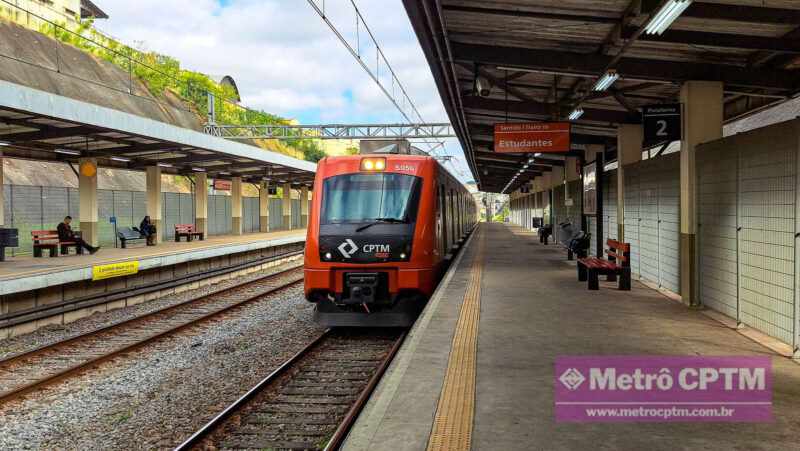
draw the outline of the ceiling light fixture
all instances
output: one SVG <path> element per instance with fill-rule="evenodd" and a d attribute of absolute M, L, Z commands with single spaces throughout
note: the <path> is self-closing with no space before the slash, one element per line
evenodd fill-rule
<path fill-rule="evenodd" d="M 597 82 L 592 89 L 595 91 L 601 92 L 607 90 L 611 86 L 619 79 L 619 74 L 613 69 L 606 72 Z"/>
<path fill-rule="evenodd" d="M 206 172 L 206 170 L 202 168 L 195 167 L 191 167 L 192 171 L 199 172 Z"/>
<path fill-rule="evenodd" d="M 111 156 L 110 159 L 114 161 L 123 162 L 130 162 L 131 160 L 131 159 L 123 157 L 115 156 Z"/>
<path fill-rule="evenodd" d="M 583 109 L 579 107 L 572 111 L 568 117 L 569 120 L 573 121 L 578 119 L 584 114 L 584 110 Z"/>
<path fill-rule="evenodd" d="M 171 168 L 172 166 L 171 164 L 165 163 L 157 163 L 157 166 L 167 168 Z"/>
<path fill-rule="evenodd" d="M 692 4 L 693 0 L 671 0 L 663 5 L 659 11 L 655 14 L 648 24 L 645 29 L 645 34 L 652 34 L 661 35 L 681 14 L 684 11 Z"/>
<path fill-rule="evenodd" d="M 55 153 L 70 155 L 76 156 L 80 156 L 81 152 L 76 150 L 66 149 L 58 148 L 60 149 L 55 149 Z"/>

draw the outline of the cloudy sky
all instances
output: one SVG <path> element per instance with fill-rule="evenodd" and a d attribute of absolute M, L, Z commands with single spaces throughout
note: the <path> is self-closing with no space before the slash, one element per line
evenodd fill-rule
<path fill-rule="evenodd" d="M 299 120 L 303 123 L 398 123 L 402 117 L 306 0 L 102 0 L 97 4 L 109 14 L 110 19 L 97 21 L 97 27 L 128 44 L 176 57 L 185 68 L 215 75 L 232 75 L 237 82 L 245 105 Z M 355 0 L 358 6 L 408 93 L 426 122 L 448 121 L 425 59 L 400 0 Z M 355 45 L 356 22 L 349 0 L 325 0 L 326 14 Z M 446 153 L 455 156 L 455 167 L 448 166 L 464 180 L 471 178 L 457 140 L 451 139 L 446 142 Z M 365 43 L 363 29 L 359 29 L 364 57 L 374 67 L 374 50 Z M 323 0 L 314 0 L 321 7 Z"/>

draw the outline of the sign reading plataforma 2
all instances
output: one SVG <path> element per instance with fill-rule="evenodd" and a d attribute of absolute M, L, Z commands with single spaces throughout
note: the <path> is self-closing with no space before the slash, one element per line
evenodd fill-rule
<path fill-rule="evenodd" d="M 681 140 L 681 104 L 678 103 L 674 104 L 652 105 L 643 107 L 642 113 L 644 134 L 644 146 L 649 147 L 674 141 Z"/>

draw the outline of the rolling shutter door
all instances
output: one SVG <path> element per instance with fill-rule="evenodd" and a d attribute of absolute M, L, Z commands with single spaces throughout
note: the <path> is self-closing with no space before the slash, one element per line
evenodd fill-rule
<path fill-rule="evenodd" d="M 698 178 L 697 190 L 698 202 L 698 227 L 699 291 L 700 301 L 708 307 L 734 318 L 738 318 L 737 309 L 738 286 L 737 264 L 737 155 L 728 149 L 702 151 L 697 153 L 697 172 L 703 176 Z"/>
<path fill-rule="evenodd" d="M 787 343 L 792 343 L 793 336 L 795 260 L 795 238 L 796 140 L 779 140 L 757 148 L 759 150 L 739 152 L 738 184 L 739 226 L 739 288 L 741 321 Z"/>
<path fill-rule="evenodd" d="M 675 293 L 680 292 L 680 267 L 679 244 L 680 216 L 680 166 L 679 154 L 675 153 L 655 160 L 658 173 L 658 231 L 659 253 L 659 285 Z"/>
<path fill-rule="evenodd" d="M 631 271 L 634 276 L 640 277 L 640 242 L 639 238 L 640 218 L 639 210 L 640 204 L 639 174 L 640 172 L 637 166 L 634 165 L 625 167 L 624 181 L 625 185 L 624 190 L 624 225 L 625 241 L 631 244 Z"/>
<path fill-rule="evenodd" d="M 658 230 L 658 174 L 653 165 L 653 160 L 649 160 L 639 164 L 641 169 L 639 182 L 640 194 L 640 213 L 639 230 L 640 252 L 640 275 L 642 279 L 659 284 L 659 253 Z"/>

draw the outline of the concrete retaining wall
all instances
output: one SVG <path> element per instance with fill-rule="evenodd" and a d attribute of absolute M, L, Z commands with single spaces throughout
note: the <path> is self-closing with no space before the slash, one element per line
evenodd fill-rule
<path fill-rule="evenodd" d="M 302 250 L 304 245 L 303 241 L 279 244 L 273 246 L 165 265 L 143 270 L 134 275 L 99 281 L 83 280 L 59 284 L 12 294 L 0 296 L 0 315 L 16 312 L 41 306 L 73 301 L 87 296 L 107 293 L 126 288 L 137 288 L 211 270 L 249 263 L 283 254 Z M 6 328 L 0 328 L 0 338 L 10 337 L 29 332 L 50 324 L 65 324 L 95 313 L 136 304 L 248 274 L 266 269 L 290 261 L 303 259 L 302 254 L 291 258 L 267 262 L 237 271 L 201 280 L 177 287 L 166 289 L 69 312 Z"/>

